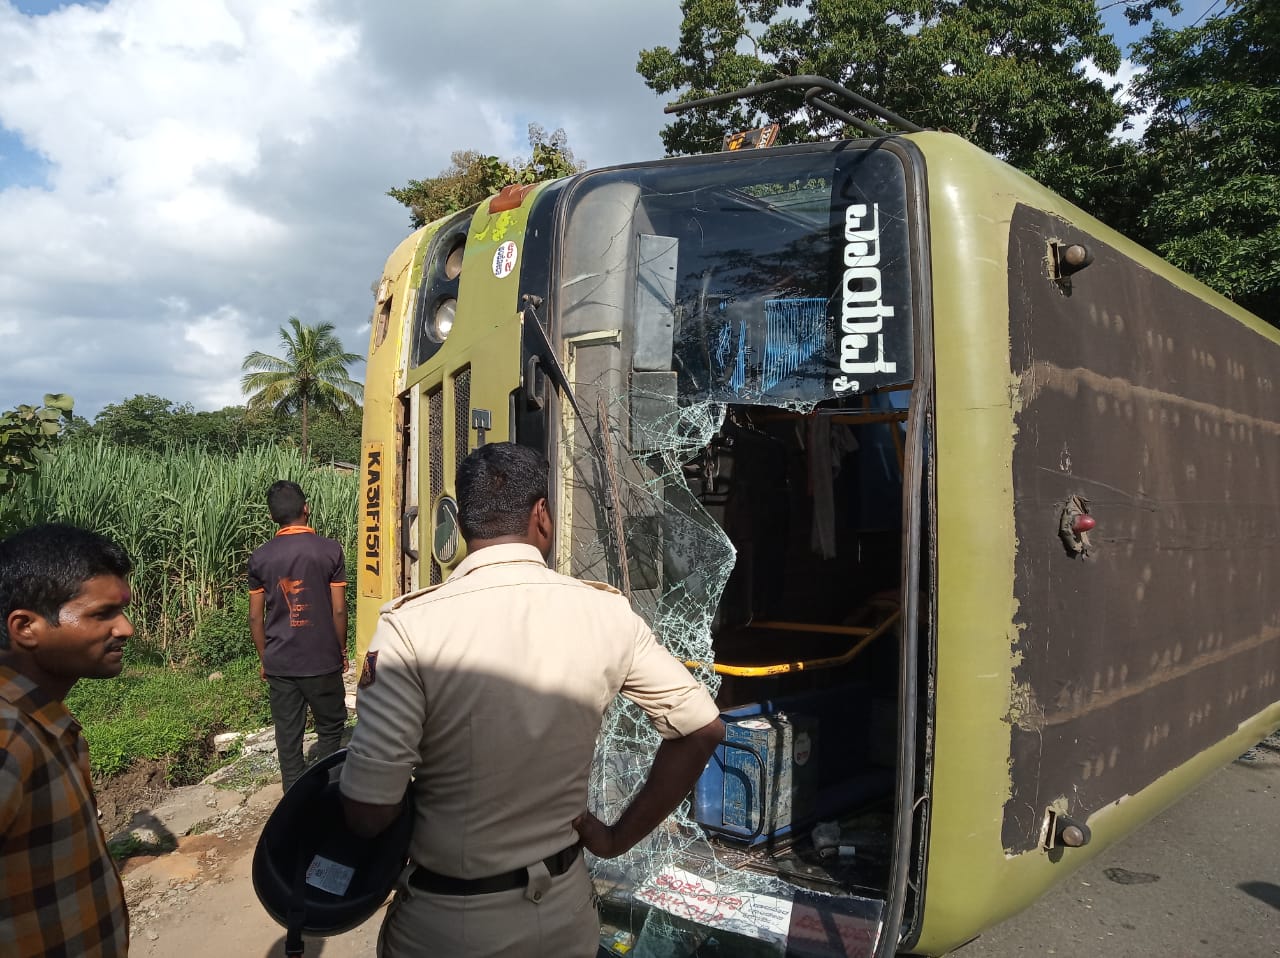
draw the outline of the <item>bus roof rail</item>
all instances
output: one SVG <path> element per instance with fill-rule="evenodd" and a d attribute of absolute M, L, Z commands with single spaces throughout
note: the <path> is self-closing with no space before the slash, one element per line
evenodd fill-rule
<path fill-rule="evenodd" d="M 820 98 L 822 94 L 829 93 L 888 121 L 900 129 L 909 132 L 921 132 L 923 128 L 827 78 L 816 75 L 802 75 L 766 82 L 730 92 L 678 103 L 668 104 L 664 109 L 664 113 L 675 113 L 749 97 L 785 88 L 805 88 L 805 101 L 820 110 L 855 127 L 872 136 L 888 136 L 885 131 L 854 116 L 845 110 Z"/>

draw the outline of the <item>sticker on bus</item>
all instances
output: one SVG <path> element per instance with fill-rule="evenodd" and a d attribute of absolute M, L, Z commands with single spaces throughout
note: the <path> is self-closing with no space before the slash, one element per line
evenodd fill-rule
<path fill-rule="evenodd" d="M 516 243 L 512 241 L 505 241 L 495 250 L 493 261 L 493 274 L 498 278 L 504 278 L 512 273 L 517 260 L 518 252 Z"/>

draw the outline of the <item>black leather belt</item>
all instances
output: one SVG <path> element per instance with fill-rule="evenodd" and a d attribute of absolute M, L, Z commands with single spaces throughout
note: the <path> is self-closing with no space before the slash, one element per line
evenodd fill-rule
<path fill-rule="evenodd" d="M 437 894 L 465 896 L 496 893 L 526 886 L 528 881 L 527 868 L 518 869 L 508 873 L 484 878 L 466 879 L 442 875 L 419 865 L 410 875 L 409 884 L 415 888 Z M 581 843 L 576 843 L 542 860 L 550 875 L 554 877 L 564 874 L 575 862 L 581 850 Z"/>

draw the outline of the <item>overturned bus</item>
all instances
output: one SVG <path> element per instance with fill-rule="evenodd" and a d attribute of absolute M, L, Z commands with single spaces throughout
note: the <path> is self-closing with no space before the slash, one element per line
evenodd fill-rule
<path fill-rule="evenodd" d="M 463 556 L 451 486 L 458 461 L 495 438 L 533 445 L 549 457 L 559 570 L 615 584 L 716 696 L 729 732 L 683 809 L 626 858 L 593 864 L 608 935 L 661 938 L 683 955 L 714 937 L 730 955 L 942 955 L 1004 919 L 1280 724 L 1280 333 L 1005 164 L 952 134 L 920 131 L 887 114 L 905 133 L 860 139 L 655 160 L 517 188 L 411 234 L 390 256 L 376 293 L 365 386 L 358 619 L 362 652 L 386 600 L 444 579 Z M 640 783 L 657 740 L 627 703 L 616 704 L 599 736 L 591 802 L 606 821 Z M 829 83 L 809 90 L 815 104 L 840 91 Z"/>

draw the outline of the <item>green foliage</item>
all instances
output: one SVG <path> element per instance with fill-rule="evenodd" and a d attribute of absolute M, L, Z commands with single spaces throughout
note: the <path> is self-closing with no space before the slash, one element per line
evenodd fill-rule
<path fill-rule="evenodd" d="M 641 52 L 637 68 L 651 89 L 687 100 L 793 75 L 823 75 L 925 127 L 951 129 L 1088 208 L 1097 209 L 1117 193 L 1125 172 L 1110 135 L 1126 114 L 1108 85 L 1085 74 L 1085 60 L 1110 73 L 1119 68 L 1121 52 L 1104 28 L 1093 0 L 743 0 L 684 0 L 680 40 L 674 48 L 658 47 Z M 717 150 L 724 132 L 758 127 L 769 118 L 781 123 L 780 143 L 853 133 L 827 115 L 804 105 L 800 89 L 681 114 L 661 133 L 669 155 Z M 1154 1 L 1130 7 L 1139 19 L 1168 4 Z M 861 117 L 880 127 L 886 122 L 864 112 Z"/>
<path fill-rule="evenodd" d="M 457 151 L 451 155 L 451 165 L 435 177 L 423 180 L 411 179 L 406 186 L 389 190 L 387 195 L 409 208 L 414 229 L 480 202 L 511 184 L 530 184 L 571 175 L 581 169 L 570 149 L 563 128 L 549 135 L 539 124 L 530 124 L 528 130 L 531 153 L 528 159 L 517 158 L 509 163 L 473 150 Z"/>
<path fill-rule="evenodd" d="M 307 493 L 317 531 L 341 542 L 349 557 L 354 553 L 357 521 L 358 477 L 325 468 L 310 470 L 289 449 L 261 448 L 226 457 L 191 447 L 162 453 L 111 445 L 100 441 L 66 443 L 37 474 L 25 476 L 13 498 L 17 527 L 48 521 L 64 521 L 92 528 L 118 541 L 133 559 L 131 617 L 138 632 L 130 646 L 131 657 L 152 651 L 167 663 L 181 663 L 192 655 L 191 640 L 209 614 L 225 607 L 245 591 L 245 572 L 249 553 L 276 532 L 265 505 L 266 490 L 275 479 L 297 480 Z"/>
<path fill-rule="evenodd" d="M 117 444 L 142 447 L 161 448 L 178 440 L 182 422 L 195 414 L 190 404 L 176 404 L 169 400 L 153 394 L 139 394 L 119 402 L 106 405 L 95 418 L 92 431 Z"/>
<path fill-rule="evenodd" d="M 359 410 L 349 413 L 336 413 L 326 410 L 321 410 L 313 414 L 310 425 L 309 454 L 312 461 L 325 464 L 335 462 L 358 463 L 360 455 L 362 417 Z"/>
<path fill-rule="evenodd" d="M 140 395 L 106 406 L 91 424 L 76 416 L 63 434 L 69 441 L 94 443 L 100 440 L 158 452 L 178 447 L 193 446 L 212 452 L 234 454 L 265 445 L 276 444 L 296 447 L 301 421 L 297 414 L 278 415 L 271 409 L 230 406 L 215 411 L 193 411 L 188 404 L 176 404 L 166 398 L 149 395 Z M 334 412 L 326 409 L 310 410 L 309 455 L 314 462 L 356 462 L 360 446 L 361 410 Z"/>
<path fill-rule="evenodd" d="M 40 465 L 48 460 L 61 432 L 72 420 L 73 398 L 64 394 L 45 394 L 42 406 L 20 405 L 15 409 L 0 413 L 0 532 L 6 527 L 12 494 L 21 477 L 35 472 Z"/>
<path fill-rule="evenodd" d="M 248 731 L 271 723 L 266 683 L 260 679 L 256 662 L 240 661 L 226 667 L 222 680 L 208 681 L 206 673 L 130 664 L 119 677 L 107 680 L 83 680 L 75 685 L 67 699 L 67 706 L 82 724 L 90 748 L 91 768 L 95 775 L 112 775 L 125 770 L 137 759 L 170 759 L 169 776 L 172 784 L 188 784 L 211 771 L 210 738 L 220 731 Z"/>
<path fill-rule="evenodd" d="M 242 659 L 256 659 L 256 651 L 252 643 L 248 626 L 248 597 L 246 592 L 237 590 L 223 607 L 211 610 L 194 629 L 188 647 L 188 653 L 194 661 L 207 669 L 214 669 Z"/>
<path fill-rule="evenodd" d="M 363 358 L 345 351 L 330 322 L 313 326 L 305 325 L 296 317 L 289 317 L 289 327 L 279 329 L 283 358 L 255 351 L 244 358 L 241 368 L 247 372 L 240 383 L 252 410 L 271 409 L 278 415 L 299 414 L 301 427 L 301 454 L 304 461 L 309 458 L 310 413 L 313 408 L 339 416 L 357 409 L 362 396 L 362 385 L 351 379 L 346 366 Z"/>
<path fill-rule="evenodd" d="M 1135 82 L 1136 101 L 1153 112 L 1142 143 L 1155 170 L 1154 195 L 1143 213 L 1144 240 L 1176 265 L 1276 325 L 1280 325 L 1280 7 L 1271 0 L 1230 0 L 1224 13 L 1181 31 L 1156 26 L 1148 37 L 1134 47 L 1135 59 L 1147 69 Z"/>
<path fill-rule="evenodd" d="M 252 414 L 243 407 L 229 407 L 213 412 L 197 412 L 188 404 L 178 404 L 154 394 L 140 394 L 103 407 L 91 425 L 85 424 L 75 431 L 76 440 L 103 438 L 110 443 L 159 450 L 178 445 L 197 444 L 213 451 L 233 452 L 254 445 L 278 440 L 283 434 L 277 421 L 265 414 Z"/>

